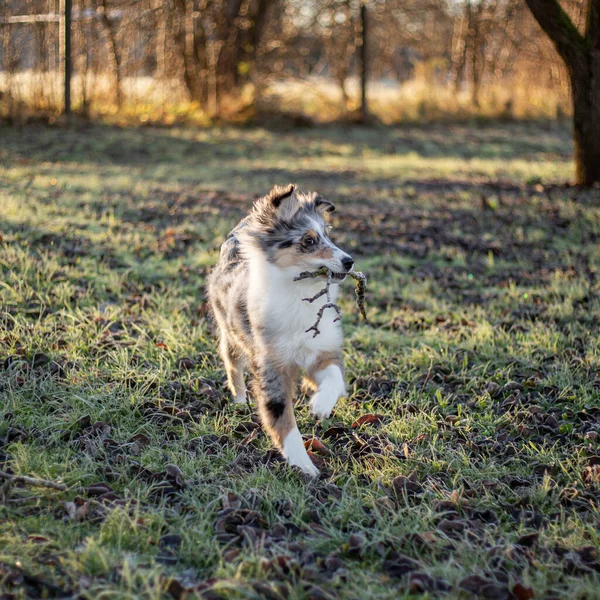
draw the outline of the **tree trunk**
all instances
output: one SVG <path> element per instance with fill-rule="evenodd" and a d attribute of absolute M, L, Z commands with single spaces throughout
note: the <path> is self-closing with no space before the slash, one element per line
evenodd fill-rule
<path fill-rule="evenodd" d="M 558 0 L 526 0 L 533 15 L 552 41 L 568 70 L 572 89 L 574 136 L 574 149 L 576 168 L 576 181 L 578 185 L 589 186 L 600 183 L 600 0 L 589 0 L 585 31 L 583 36 L 562 8 Z"/>
<path fill-rule="evenodd" d="M 218 111 L 222 98 L 226 95 L 236 91 L 244 79 L 248 79 L 266 19 L 267 10 L 273 0 L 223 0 L 214 3 L 195 0 L 176 0 L 174 4 L 176 8 L 177 24 L 174 42 L 182 61 L 183 71 L 183 80 L 191 99 L 196 101 L 213 112 Z"/>
<path fill-rule="evenodd" d="M 455 94 L 459 91 L 463 76 L 466 62 L 467 50 L 468 21 L 466 12 L 469 5 L 467 5 L 461 15 L 460 19 L 455 18 L 454 23 L 454 28 L 452 44 L 452 57 L 451 78 L 453 89 Z"/>
<path fill-rule="evenodd" d="M 473 8 L 470 0 L 466 4 L 468 29 L 465 47 L 468 57 L 470 81 L 471 103 L 475 108 L 479 108 L 479 69 L 478 58 L 479 46 L 478 42 L 479 34 L 479 11 Z"/>
<path fill-rule="evenodd" d="M 595 183 L 600 183 L 600 0 L 589 0 L 588 11 L 586 18 L 585 39 L 588 43 L 587 62 L 588 70 L 578 82 L 573 81 L 575 72 L 572 76 L 574 111 L 574 131 L 576 170 L 577 181 L 584 185 L 589 186 Z"/>
<path fill-rule="evenodd" d="M 576 180 L 579 185 L 590 186 L 600 181 L 600 60 L 591 61 L 590 68 L 591 73 L 582 73 L 578 76 L 574 74 L 571 77 L 573 104 L 574 147 L 576 170 Z"/>
<path fill-rule="evenodd" d="M 105 33 L 108 39 L 109 52 L 110 60 L 112 64 L 113 74 L 115 78 L 115 98 L 118 110 L 121 110 L 123 103 L 122 80 L 122 56 L 116 39 L 117 31 L 117 25 L 109 18 L 108 13 L 107 0 L 102 0 L 100 4 L 102 8 L 101 21 L 105 29 Z"/>
<path fill-rule="evenodd" d="M 156 67 L 156 77 L 164 81 L 167 77 L 168 71 L 168 32 L 172 27 L 170 22 L 171 18 L 171 13 L 167 2 L 162 2 L 155 7 L 155 9 L 162 7 L 162 11 L 157 18 L 156 57 L 157 66 Z"/>
<path fill-rule="evenodd" d="M 184 64 L 184 81 L 190 95 L 191 99 L 198 102 L 203 106 L 206 101 L 206 89 L 201 74 L 201 70 L 198 65 L 199 60 L 196 51 L 198 41 L 196 37 L 195 25 L 194 4 L 193 0 L 186 0 L 183 2 L 184 14 L 184 29 L 185 33 L 184 42 L 184 52 L 183 56 Z"/>

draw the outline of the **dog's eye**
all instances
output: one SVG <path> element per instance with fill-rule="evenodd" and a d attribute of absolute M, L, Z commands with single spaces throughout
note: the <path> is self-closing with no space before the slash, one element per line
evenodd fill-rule
<path fill-rule="evenodd" d="M 316 244 L 316 240 L 313 237 L 309 236 L 303 240 L 303 244 L 308 247 L 311 247 L 315 245 Z"/>

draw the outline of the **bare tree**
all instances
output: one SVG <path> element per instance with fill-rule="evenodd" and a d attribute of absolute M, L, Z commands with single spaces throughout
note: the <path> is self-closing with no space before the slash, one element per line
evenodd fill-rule
<path fill-rule="evenodd" d="M 123 109 L 148 91 L 148 102 L 154 102 L 155 85 L 135 85 L 141 77 L 152 77 L 161 87 L 162 105 L 181 102 L 182 91 L 208 114 L 233 115 L 255 115 L 252 99 L 287 110 L 302 100 L 285 94 L 272 83 L 323 74 L 339 86 L 345 111 L 355 105 L 348 81 L 359 72 L 360 0 L 74 0 L 74 79 L 81 82 L 78 104 L 85 110 L 105 101 L 103 81 L 111 82 L 110 99 Z M 415 105 L 432 104 L 431 115 L 467 110 L 489 114 L 524 115 L 530 114 L 561 115 L 570 111 L 568 80 L 573 84 L 573 96 L 578 98 L 576 113 L 578 144 L 583 149 L 586 132 L 578 125 L 591 102 L 594 74 L 594 34 L 592 6 L 600 0 L 531 0 L 530 5 L 541 7 L 540 22 L 552 21 L 553 11 L 546 6 L 562 7 L 571 18 L 558 26 L 573 32 L 572 52 L 559 49 L 563 61 L 523 0 L 380 0 L 368 3 L 369 31 L 369 76 L 372 81 L 407 83 L 412 79 L 418 81 L 420 91 L 412 96 Z M 0 0 L 0 64 L 2 68 L 0 112 L 6 112 L 12 97 L 30 102 L 44 97 L 21 83 L 23 71 L 48 70 L 50 76 L 39 83 L 49 80 L 59 65 L 55 23 L 24 23 L 8 17 L 46 13 L 56 0 Z M 331 100 L 325 90 L 309 79 L 307 88 L 325 103 Z M 588 165 L 597 163 L 597 155 L 586 151 Z M 57 98 L 48 97 L 45 106 L 58 108 Z M 386 110 L 374 95 L 374 112 Z M 391 109 L 392 119 L 411 111 Z M 242 102 L 223 101 L 229 96 L 242 98 Z M 596 131 L 588 136 L 593 141 L 600 138 Z M 558 94 L 545 94 L 554 87 Z M 44 94 L 51 88 L 43 84 Z"/>
<path fill-rule="evenodd" d="M 117 107 L 120 109 L 123 104 L 122 82 L 123 78 L 123 60 L 122 49 L 117 40 L 117 34 L 119 27 L 118 23 L 109 15 L 109 7 L 106 0 L 97 0 L 97 9 L 100 14 L 101 20 L 105 33 L 109 50 L 109 55 L 112 66 L 112 71 L 115 78 L 115 91 Z"/>
<path fill-rule="evenodd" d="M 172 32 L 183 57 L 183 78 L 190 97 L 200 103 L 217 105 L 222 97 L 235 91 L 251 74 L 270 11 L 276 5 L 278 0 L 219 0 L 211 3 L 206 0 L 175 0 L 174 6 L 178 13 L 178 18 Z"/>
<path fill-rule="evenodd" d="M 580 32 L 557 0 L 526 0 L 529 7 L 539 24 L 552 41 L 568 70 L 572 90 L 576 176 L 576 183 L 587 186 L 600 182 L 600 0 L 589 0 L 584 32 Z"/>

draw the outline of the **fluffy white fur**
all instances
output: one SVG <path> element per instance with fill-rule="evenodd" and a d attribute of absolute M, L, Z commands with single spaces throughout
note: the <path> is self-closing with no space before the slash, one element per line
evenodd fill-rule
<path fill-rule="evenodd" d="M 344 378 L 340 368 L 336 365 L 330 365 L 323 370 L 316 373 L 314 377 L 318 385 L 317 391 L 312 398 L 310 403 L 313 416 L 319 419 L 329 418 L 334 407 L 340 397 L 344 396 L 346 392 Z"/>
<path fill-rule="evenodd" d="M 322 352 L 340 350 L 343 339 L 340 321 L 334 322 L 337 314 L 331 309 L 326 312 L 319 327 L 321 333 L 315 337 L 307 331 L 315 322 L 318 309 L 327 301 L 325 295 L 310 304 L 302 299 L 312 297 L 323 288 L 323 280 L 308 279 L 294 282 L 294 278 L 301 272 L 296 269 L 281 269 L 255 255 L 250 262 L 250 279 L 248 291 L 248 306 L 252 325 L 268 328 L 273 355 L 282 365 L 295 364 L 304 369 L 308 369 Z M 332 302 L 338 297 L 339 285 L 334 284 L 330 286 Z"/>

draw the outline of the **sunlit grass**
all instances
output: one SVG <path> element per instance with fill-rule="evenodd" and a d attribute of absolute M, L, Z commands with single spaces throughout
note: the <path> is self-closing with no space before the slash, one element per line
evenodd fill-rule
<path fill-rule="evenodd" d="M 3 488 L 0 497 L 0 564 L 21 565 L 27 573 L 84 598 L 163 598 L 170 576 L 192 587 L 210 579 L 225 597 L 266 597 L 257 584 L 284 585 L 288 597 L 385 598 L 409 596 L 409 575 L 392 577 L 393 550 L 420 562 L 419 571 L 449 583 L 448 598 L 462 598 L 458 583 L 474 573 L 508 591 L 518 582 L 535 589 L 535 597 L 591 598 L 600 583 L 593 562 L 582 563 L 576 552 L 598 544 L 597 484 L 585 475 L 590 459 L 600 456 L 598 419 L 600 345 L 596 333 L 599 310 L 595 237 L 600 230 L 600 205 L 591 194 L 556 186 L 572 177 L 567 129 L 507 124 L 480 128 L 323 129 L 281 132 L 258 129 L 47 129 L 1 130 L 4 143 L 0 151 L 0 469 L 66 483 L 71 489 L 64 493 L 38 488 Z M 341 294 L 348 393 L 327 423 L 315 424 L 300 396 L 296 410 L 301 432 L 321 438 L 332 453 L 325 457 L 324 480 L 312 485 L 281 464 L 262 464 L 272 445 L 263 434 L 243 445 L 251 410 L 228 404 L 214 331 L 206 312 L 204 281 L 222 240 L 257 195 L 287 180 L 320 192 L 337 203 L 332 236 L 356 255 L 358 266 L 369 274 L 368 324 L 359 321 L 350 287 Z M 260 514 L 265 532 L 282 525 L 288 533 L 274 542 L 232 548 L 216 539 L 215 524 L 230 492 Z M 70 520 L 65 502 L 90 502 L 86 486 L 107 482 L 122 503 L 99 515 Z M 176 465 L 186 485 L 163 498 L 156 491 Z M 390 491 L 398 476 L 413 477 L 420 487 L 415 496 Z M 370 413 L 381 415 L 381 426 L 350 427 L 359 416 Z M 25 587 L 13 587 L 0 569 L 0 590 L 25 598 Z M 463 534 L 444 533 L 441 522 L 454 519 L 467 524 Z M 323 436 L 332 425 L 350 432 L 347 444 Z M 532 550 L 515 548 L 520 537 L 537 531 L 540 536 Z M 349 536 L 360 533 L 366 543 L 360 556 L 349 551 Z M 178 549 L 166 555 L 160 538 L 177 535 Z M 273 567 L 273 558 L 294 560 L 294 569 Z M 474 523 L 486 509 L 494 513 L 494 523 Z M 355 446 L 384 447 L 361 457 Z M 308 527 L 320 520 L 320 534 Z M 341 570 L 327 568 L 340 558 Z"/>

